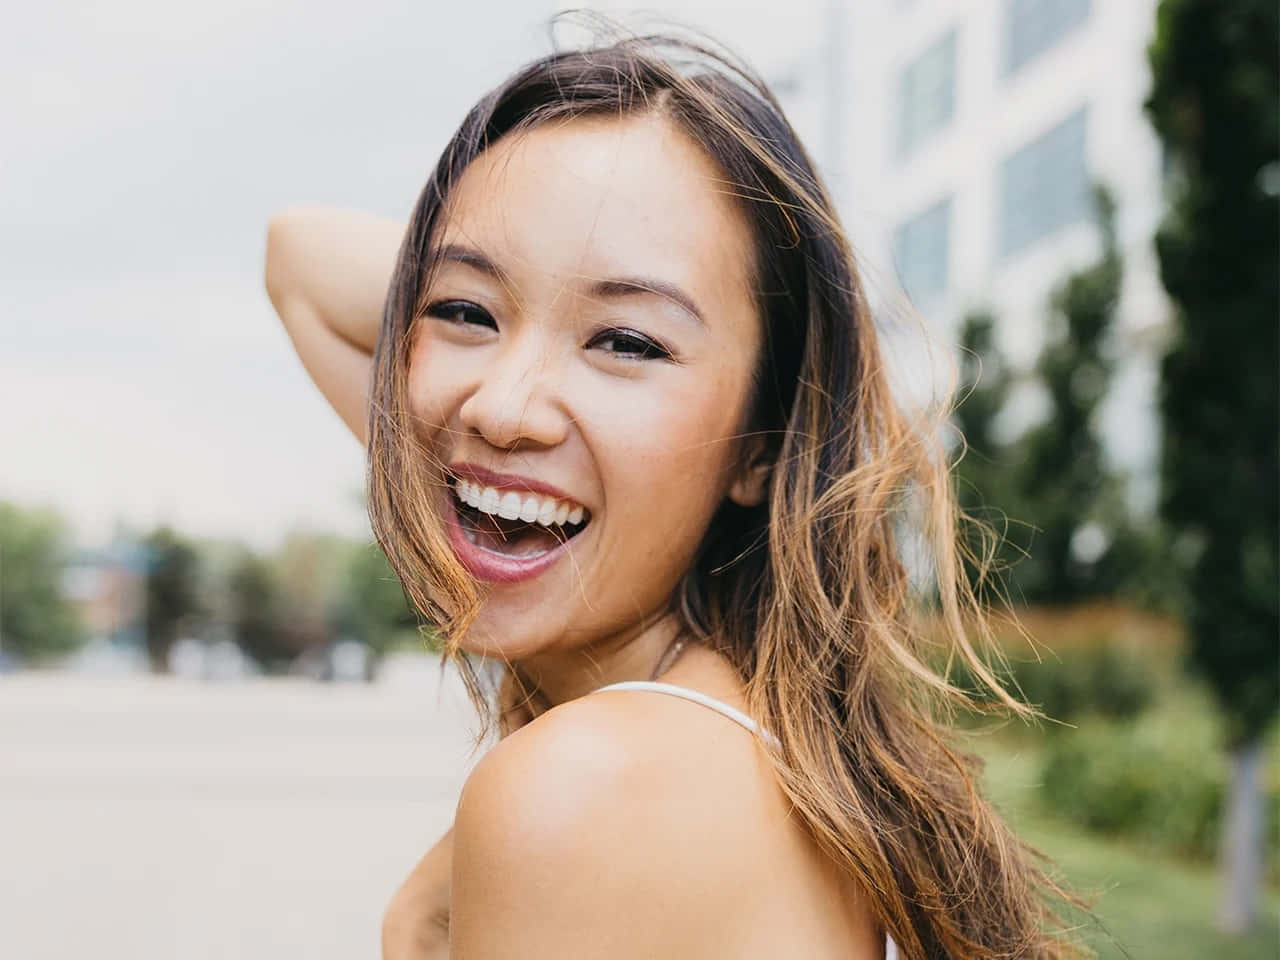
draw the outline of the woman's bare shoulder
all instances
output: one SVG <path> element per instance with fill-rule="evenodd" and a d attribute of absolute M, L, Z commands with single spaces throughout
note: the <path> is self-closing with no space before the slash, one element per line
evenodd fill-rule
<path fill-rule="evenodd" d="M 589 848 L 617 853 L 636 830 L 647 829 L 684 842 L 698 840 L 699 852 L 708 854 L 721 831 L 705 829 L 716 824 L 738 839 L 768 788 L 769 767 L 755 738 L 745 729 L 700 705 L 655 694 L 631 693 L 624 695 L 589 696 L 557 707 L 498 743 L 479 763 L 465 785 L 459 804 L 460 817 L 471 808 L 494 805 L 520 821 L 520 826 L 547 840 L 580 839 L 587 828 L 600 831 Z M 572 838 L 559 837 L 557 830 L 572 830 Z"/>
<path fill-rule="evenodd" d="M 740 794 L 769 784 L 772 774 L 758 741 L 747 729 L 700 704 L 649 692 L 620 691 L 583 697 L 555 708 L 497 744 L 476 768 L 477 785 L 491 779 L 518 780 L 554 801 L 589 790 L 592 796 L 620 788 L 633 805 L 645 800 L 647 808 L 661 814 L 674 804 L 687 814 L 696 815 L 700 804 L 689 802 L 703 797 L 745 799 Z"/>
<path fill-rule="evenodd" d="M 477 943 L 476 955 L 504 955 L 513 948 L 488 938 L 519 934 L 519 955 L 538 956 L 527 938 L 546 939 L 546 956 L 598 952 L 600 942 L 617 943 L 606 954 L 619 957 L 663 955 L 671 951 L 711 956 L 726 947 L 725 930 L 741 930 L 757 907 L 770 862 L 768 793 L 756 741 L 746 730 L 703 707 L 663 696 L 636 694 L 632 696 L 589 696 L 556 708 L 502 741 L 481 760 L 464 787 L 456 818 L 453 917 L 454 947 Z"/>

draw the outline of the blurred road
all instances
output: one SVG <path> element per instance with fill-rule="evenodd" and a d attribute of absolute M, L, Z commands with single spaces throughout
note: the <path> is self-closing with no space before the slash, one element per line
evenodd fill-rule
<path fill-rule="evenodd" d="M 61 674 L 0 675 L 0 956 L 11 958 L 155 958 L 265 960 L 292 957 L 377 958 L 382 907 L 418 857 L 447 827 L 471 757 L 472 712 L 456 677 L 440 681 L 434 660 L 423 659 L 374 686 L 322 685 L 303 680 L 263 679 L 223 686 L 140 676 L 94 678 Z"/>

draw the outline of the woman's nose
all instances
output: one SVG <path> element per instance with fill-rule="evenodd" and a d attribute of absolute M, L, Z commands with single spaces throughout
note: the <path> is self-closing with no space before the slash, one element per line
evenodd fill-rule
<path fill-rule="evenodd" d="M 564 440 L 568 430 L 569 418 L 561 405 L 554 366 L 546 350 L 533 343 L 514 342 L 500 353 L 493 363 L 482 372 L 473 390 L 463 403 L 459 412 L 462 425 L 478 434 L 495 447 L 509 449 L 524 445 L 555 446 Z"/>

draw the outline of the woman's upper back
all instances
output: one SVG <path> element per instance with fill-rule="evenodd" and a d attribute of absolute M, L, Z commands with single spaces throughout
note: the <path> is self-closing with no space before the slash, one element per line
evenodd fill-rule
<path fill-rule="evenodd" d="M 669 696 L 640 696 L 631 689 L 602 690 L 558 707 L 504 740 L 484 758 L 465 786 L 457 817 L 453 933 L 458 956 L 545 955 L 764 957 L 782 956 L 880 958 L 883 944 L 863 900 L 823 855 L 793 812 L 757 739 L 717 713 L 736 719 L 742 704 L 726 677 L 705 665 L 670 674 L 702 688 Z M 497 926 L 484 918 L 499 909 L 511 921 Z M 519 930 L 519 943 L 498 940 Z"/>
<path fill-rule="evenodd" d="M 754 735 L 758 735 L 767 745 L 774 746 L 778 741 L 769 731 L 761 729 L 754 719 L 739 709 L 696 690 L 667 682 L 639 681 L 627 681 L 607 685 L 598 689 L 595 693 L 610 691 L 629 691 L 655 693 L 679 698 L 708 708 L 738 724 Z M 887 934 L 885 940 L 885 960 L 898 960 L 897 946 Z"/>

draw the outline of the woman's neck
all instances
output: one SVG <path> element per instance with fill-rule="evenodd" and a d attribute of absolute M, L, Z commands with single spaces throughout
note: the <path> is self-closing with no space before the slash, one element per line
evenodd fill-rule
<path fill-rule="evenodd" d="M 570 701 L 608 684 L 624 681 L 652 679 L 660 667 L 669 667 L 675 658 L 670 656 L 682 630 L 675 615 L 667 615 L 652 623 L 640 625 L 628 632 L 611 637 L 607 641 L 565 651 L 550 651 L 519 661 L 515 666 L 522 681 L 532 689 L 540 692 L 548 708 Z"/>

